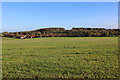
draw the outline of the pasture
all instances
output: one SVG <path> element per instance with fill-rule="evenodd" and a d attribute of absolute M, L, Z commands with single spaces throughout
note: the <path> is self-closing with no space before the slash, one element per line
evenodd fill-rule
<path fill-rule="evenodd" d="M 36 77 L 43 78 L 117 78 L 119 74 L 118 73 L 118 38 L 116 37 L 51 37 L 47 38 L 42 38 L 26 39 L 20 40 L 22 39 L 3 38 L 2 41 L 2 62 L 3 78 L 32 78 L 38 76 Z"/>

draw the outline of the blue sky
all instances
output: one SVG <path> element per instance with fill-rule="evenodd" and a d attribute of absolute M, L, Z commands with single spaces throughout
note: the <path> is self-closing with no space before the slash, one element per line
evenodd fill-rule
<path fill-rule="evenodd" d="M 41 28 L 54 27 L 62 27 L 66 29 L 70 29 L 73 27 L 86 27 L 111 28 L 118 28 L 118 3 L 116 2 L 3 2 L 2 5 L 2 30 L 5 31 L 13 32 L 16 31 L 24 31 L 33 30 Z"/>

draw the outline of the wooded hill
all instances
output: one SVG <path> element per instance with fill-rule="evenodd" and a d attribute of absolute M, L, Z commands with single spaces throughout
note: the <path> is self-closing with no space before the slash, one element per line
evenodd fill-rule
<path fill-rule="evenodd" d="M 3 32 L 1 35 L 4 37 L 20 38 L 22 39 L 29 38 L 45 37 L 111 37 L 120 35 L 120 29 L 112 29 L 98 28 L 73 28 L 70 30 L 66 30 L 63 28 L 41 28 L 43 29 L 39 29 L 31 31 L 17 32 Z"/>

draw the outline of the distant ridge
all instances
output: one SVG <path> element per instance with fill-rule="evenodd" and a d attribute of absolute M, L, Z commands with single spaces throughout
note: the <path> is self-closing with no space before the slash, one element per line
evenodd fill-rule
<path fill-rule="evenodd" d="M 13 32 L 3 32 L 1 35 L 1 36 L 6 37 L 19 38 L 23 39 L 27 38 L 31 38 L 44 37 L 111 37 L 116 36 L 116 37 L 120 35 L 120 29 L 112 29 L 98 28 L 81 28 L 83 27 L 77 28 L 73 28 L 70 30 L 65 30 L 65 28 L 58 28 L 55 27 L 51 28 L 43 28 L 30 31 Z"/>

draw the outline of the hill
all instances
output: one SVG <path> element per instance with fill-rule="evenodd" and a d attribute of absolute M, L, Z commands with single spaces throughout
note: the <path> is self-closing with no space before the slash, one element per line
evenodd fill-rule
<path fill-rule="evenodd" d="M 70 30 L 66 30 L 63 28 L 41 28 L 43 29 L 39 29 L 31 31 L 27 31 L 21 32 L 23 31 L 19 32 L 4 32 L 1 34 L 5 37 L 19 38 L 23 39 L 27 38 L 31 38 L 44 37 L 109 37 L 116 36 L 120 35 L 120 29 L 112 29 L 98 28 L 73 28 Z"/>

